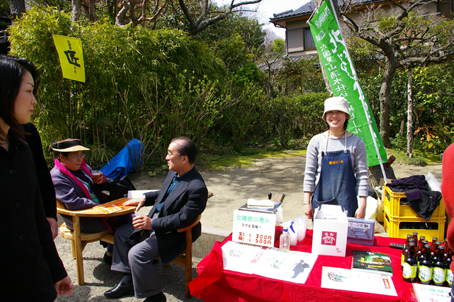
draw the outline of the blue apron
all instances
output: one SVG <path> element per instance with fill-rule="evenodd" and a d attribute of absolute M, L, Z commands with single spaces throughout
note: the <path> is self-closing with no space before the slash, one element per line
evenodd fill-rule
<path fill-rule="evenodd" d="M 329 137 L 328 135 L 325 152 L 322 151 L 321 172 L 319 180 L 313 194 L 312 205 L 314 211 L 323 204 L 341 205 L 344 210 L 348 210 L 348 217 L 354 217 L 356 211 L 358 207 L 356 188 L 356 179 L 354 174 L 350 152 L 347 148 L 347 137 L 345 137 L 345 143 L 344 150 L 331 152 L 326 152 L 328 144 Z"/>

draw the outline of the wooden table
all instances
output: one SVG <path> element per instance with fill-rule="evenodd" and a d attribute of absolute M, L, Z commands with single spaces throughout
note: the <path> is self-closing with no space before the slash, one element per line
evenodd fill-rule
<path fill-rule="evenodd" d="M 80 233 L 80 217 L 92 217 L 105 218 L 129 214 L 135 211 L 136 206 L 127 206 L 121 205 L 131 198 L 121 198 L 116 200 L 96 206 L 95 207 L 81 210 L 69 210 L 65 208 L 61 201 L 57 201 L 57 211 L 59 214 L 71 216 L 73 223 L 73 231 L 71 231 L 65 227 L 60 227 L 60 233 L 63 237 L 72 241 L 72 249 L 73 255 L 76 259 L 78 282 L 79 286 L 84 284 L 84 275 L 82 251 L 87 243 L 100 240 L 113 244 L 113 236 L 107 232 L 91 233 Z"/>

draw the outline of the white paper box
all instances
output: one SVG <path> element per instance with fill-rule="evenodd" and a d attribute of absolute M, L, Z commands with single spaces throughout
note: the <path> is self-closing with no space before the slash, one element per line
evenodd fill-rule
<path fill-rule="evenodd" d="M 348 224 L 348 220 L 345 213 L 342 210 L 341 206 L 333 205 L 322 205 L 320 209 L 316 209 L 314 216 L 313 231 L 312 254 L 321 255 L 340 256 L 345 258 L 347 240 Z"/>

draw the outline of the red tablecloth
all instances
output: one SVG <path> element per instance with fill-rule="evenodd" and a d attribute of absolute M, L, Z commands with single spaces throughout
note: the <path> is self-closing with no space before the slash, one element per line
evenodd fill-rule
<path fill-rule="evenodd" d="M 411 284 L 404 281 L 402 277 L 402 271 L 400 263 L 401 257 L 401 250 L 389 248 L 389 242 L 404 243 L 404 239 L 381 237 L 375 237 L 374 246 L 351 244 L 347 245 L 346 257 L 319 256 L 305 284 L 299 284 L 272 279 L 256 275 L 251 275 L 230 271 L 224 271 L 221 246 L 231 239 L 231 235 L 221 243 L 216 242 L 210 253 L 201 261 L 197 267 L 199 275 L 189 285 L 191 294 L 202 299 L 206 302 L 234 302 L 284 301 L 295 302 L 302 301 L 306 302 L 313 301 L 377 301 L 381 302 L 396 301 L 417 301 Z M 394 273 L 392 279 L 399 297 L 321 288 L 321 274 L 323 266 L 351 269 L 352 255 L 353 250 L 382 252 L 390 255 Z M 290 249 L 305 252 L 311 252 L 312 244 L 312 230 L 307 230 L 306 238 Z M 280 235 L 281 229 L 277 229 L 276 238 Z M 277 246 L 278 240 L 274 245 Z"/>

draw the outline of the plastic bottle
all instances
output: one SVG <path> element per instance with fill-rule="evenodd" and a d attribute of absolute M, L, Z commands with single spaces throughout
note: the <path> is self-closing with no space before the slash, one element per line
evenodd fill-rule
<path fill-rule="evenodd" d="M 280 237 L 280 242 L 279 249 L 282 251 L 289 251 L 290 247 L 290 236 L 288 232 L 288 227 L 285 225 L 284 224 L 283 232 Z"/>
<path fill-rule="evenodd" d="M 305 238 L 307 227 L 307 217 L 306 215 L 296 217 L 299 223 L 299 228 L 297 232 L 298 238 L 297 237 L 298 242 L 303 240 Z"/>
<path fill-rule="evenodd" d="M 409 243 L 409 250 L 405 258 L 405 261 L 403 265 L 402 273 L 404 281 L 409 282 L 414 282 L 416 278 L 417 274 L 417 262 L 415 256 L 415 245 L 414 241 Z"/>
<path fill-rule="evenodd" d="M 294 221 L 291 221 L 289 229 L 290 239 L 290 245 L 292 246 L 296 246 L 297 244 L 297 229 L 296 225 Z"/>

